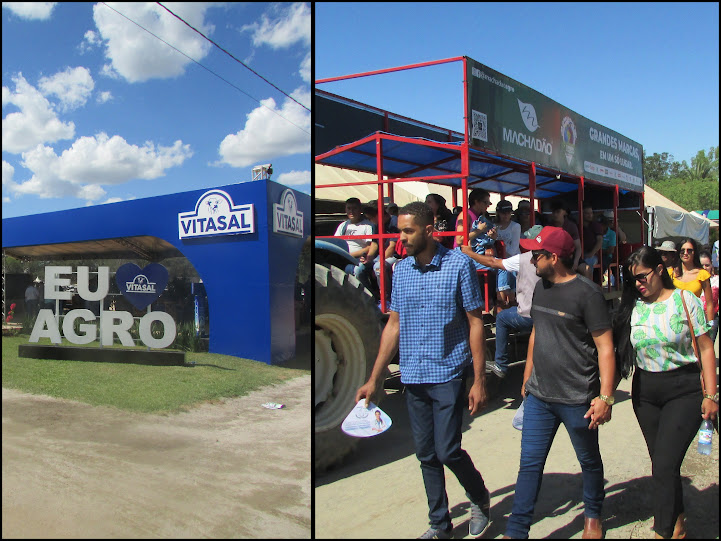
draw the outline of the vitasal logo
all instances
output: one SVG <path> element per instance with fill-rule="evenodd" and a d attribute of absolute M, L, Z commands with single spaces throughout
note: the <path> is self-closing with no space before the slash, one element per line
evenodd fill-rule
<path fill-rule="evenodd" d="M 179 239 L 219 235 L 255 233 L 253 204 L 235 205 L 230 195 L 221 190 L 215 189 L 204 193 L 198 200 L 193 212 L 178 213 Z"/>
<path fill-rule="evenodd" d="M 280 204 L 274 204 L 274 212 L 273 231 L 279 233 L 283 233 L 298 237 L 303 237 L 303 213 L 297 209 L 297 201 L 295 195 L 292 190 L 286 189 L 281 195 Z"/>
<path fill-rule="evenodd" d="M 132 281 L 126 282 L 126 292 L 141 293 L 147 293 L 154 294 L 156 293 L 155 282 L 150 282 L 146 276 L 141 274 L 135 277 Z"/>

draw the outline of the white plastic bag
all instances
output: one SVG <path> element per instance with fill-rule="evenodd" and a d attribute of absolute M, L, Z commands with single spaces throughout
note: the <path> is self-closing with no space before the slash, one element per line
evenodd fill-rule
<path fill-rule="evenodd" d="M 523 425 L 523 421 L 524 409 L 525 399 L 521 404 L 517 411 L 512 420 L 512 426 L 518 430 L 522 430 Z"/>

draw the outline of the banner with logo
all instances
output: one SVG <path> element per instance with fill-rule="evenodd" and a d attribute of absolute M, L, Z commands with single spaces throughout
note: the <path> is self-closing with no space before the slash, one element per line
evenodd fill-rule
<path fill-rule="evenodd" d="M 547 166 L 557 170 L 634 191 L 643 191 L 642 168 L 643 149 L 640 144 L 582 116 L 524 85 L 467 57 L 468 110 L 470 144 L 509 156 Z"/>

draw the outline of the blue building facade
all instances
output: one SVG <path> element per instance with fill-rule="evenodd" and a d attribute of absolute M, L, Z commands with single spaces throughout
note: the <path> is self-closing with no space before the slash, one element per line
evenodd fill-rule
<path fill-rule="evenodd" d="M 18 247 L 43 246 L 110 239 L 140 237 L 156 237 L 172 245 L 190 261 L 204 282 L 210 315 L 209 352 L 227 354 L 273 364 L 283 363 L 295 354 L 295 317 L 294 302 L 296 275 L 303 244 L 310 233 L 310 196 L 269 180 L 256 181 L 116 203 L 6 219 L 2 219 L 2 245 L 4 250 Z"/>

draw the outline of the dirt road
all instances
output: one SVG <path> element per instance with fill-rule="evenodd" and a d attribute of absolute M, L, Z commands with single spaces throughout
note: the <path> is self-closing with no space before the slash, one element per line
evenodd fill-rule
<path fill-rule="evenodd" d="M 172 415 L 143 415 L 2 389 L 2 537 L 137 538 L 141 537 L 264 538 L 309 538 L 311 534 L 310 398 L 311 377 L 306 375 L 280 385 L 259 390 L 245 397 L 203 405 L 188 412 Z M 264 402 L 283 402 L 285 409 L 271 410 L 260 407 Z"/>
<path fill-rule="evenodd" d="M 382 435 L 361 440 L 359 450 L 345 465 L 315 480 L 315 530 L 317 538 L 414 538 L 428 528 L 427 507 L 419 464 L 414 454 L 404 396 L 395 391 L 380 404 L 393 420 L 393 427 Z M 646 447 L 630 404 L 630 380 L 622 382 L 617 392 L 612 421 L 601 428 L 600 443 L 605 470 L 606 496 L 604 507 L 604 526 L 607 538 L 652 538 L 651 467 Z M 519 393 L 523 367 L 517 364 L 500 386 L 498 396 L 491 401 L 482 415 L 472 418 L 466 413 L 463 437 L 463 445 L 483 475 L 492 496 L 492 524 L 484 538 L 502 538 L 511 509 L 520 453 L 520 432 L 512 428 L 511 420 L 520 402 Z M 580 538 L 583 527 L 582 483 L 579 465 L 565 429 L 560 427 L 550 452 L 530 534 L 531 538 Z M 688 450 L 682 469 L 689 538 L 719 538 L 719 463 L 718 438 L 716 434 L 711 457 L 698 455 L 695 442 Z M 447 485 L 455 538 L 468 537 L 469 504 L 453 473 L 447 473 Z"/>

